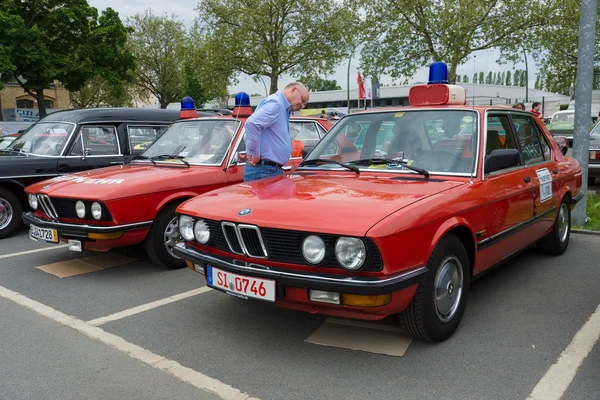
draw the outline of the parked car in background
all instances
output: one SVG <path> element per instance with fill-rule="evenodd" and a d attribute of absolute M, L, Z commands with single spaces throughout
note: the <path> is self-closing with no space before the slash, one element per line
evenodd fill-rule
<path fill-rule="evenodd" d="M 24 221 L 30 225 L 30 238 L 54 243 L 67 242 L 71 250 L 79 251 L 83 249 L 105 251 L 118 247 L 134 245 L 143 242 L 150 258 L 157 264 L 171 268 L 185 266 L 184 262 L 172 253 L 172 247 L 180 238 L 175 209 L 184 201 L 208 191 L 242 181 L 246 162 L 245 122 L 252 112 L 252 108 L 243 104 L 234 110 L 233 115 L 196 118 L 176 122 L 129 165 L 104 168 L 55 178 L 29 186 L 26 190 L 33 211 L 24 214 Z M 323 136 L 329 127 L 326 120 L 302 117 L 291 117 L 290 128 L 297 139 L 304 141 L 309 148 Z M 302 161 L 302 144 L 298 142 L 297 151 L 283 168 L 288 174 Z"/>
<path fill-rule="evenodd" d="M 13 233 L 22 222 L 21 213 L 29 208 L 24 188 L 29 185 L 53 177 L 113 165 L 121 165 L 129 163 L 136 153 L 133 149 L 136 138 L 132 134 L 142 131 L 148 136 L 157 136 L 179 117 L 179 112 L 174 110 L 122 108 L 99 108 L 61 111 L 50 114 L 31 126 L 27 130 L 0 152 L 0 238 L 6 237 Z"/>
<path fill-rule="evenodd" d="M 588 185 L 592 185 L 595 184 L 597 178 L 600 178 L 600 123 L 597 123 L 594 127 L 590 133 L 590 146 L 589 150 L 588 171 Z"/>
<path fill-rule="evenodd" d="M 0 150 L 4 149 L 10 145 L 19 135 L 20 134 L 13 134 L 9 135 L 4 135 L 0 136 Z"/>
<path fill-rule="evenodd" d="M 347 318 L 378 320 L 394 314 L 409 334 L 426 341 L 443 341 L 455 331 L 465 310 L 471 280 L 535 242 L 542 251 L 555 255 L 563 254 L 569 243 L 572 207 L 582 198 L 582 171 L 576 159 L 565 157 L 538 119 L 526 111 L 490 106 L 466 106 L 466 89 L 455 85 L 432 84 L 413 86 L 409 92 L 410 107 L 379 109 L 347 115 L 320 141 L 292 175 L 270 178 L 222 188 L 186 201 L 177 208 L 179 230 L 184 240 L 174 245 L 174 253 L 185 259 L 192 270 L 204 275 L 208 286 L 242 299 L 254 299 L 297 310 Z"/>
<path fill-rule="evenodd" d="M 574 125 L 575 110 L 565 110 L 563 111 L 559 111 L 554 114 L 549 124 L 547 124 L 547 129 L 552 133 L 555 138 L 562 137 L 566 138 L 570 147 L 574 146 L 573 145 Z M 590 131 L 594 126 L 593 120 L 590 120 Z"/>

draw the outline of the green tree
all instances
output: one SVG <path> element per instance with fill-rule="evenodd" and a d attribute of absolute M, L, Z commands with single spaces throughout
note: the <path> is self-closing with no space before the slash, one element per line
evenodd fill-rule
<path fill-rule="evenodd" d="M 461 81 L 461 75 L 457 75 L 456 83 L 460 83 Z"/>
<path fill-rule="evenodd" d="M 8 29 L 4 26 L 0 39 L 0 45 L 3 49 L 0 64 L 3 81 L 12 80 L 18 82 L 28 94 L 37 99 L 41 118 L 46 115 L 44 92 L 55 80 L 62 82 L 68 90 L 78 90 L 92 77 L 98 75 L 116 82 L 126 75 L 128 70 L 133 66 L 133 57 L 125 48 L 128 32 L 114 10 L 107 8 L 99 17 L 96 9 L 89 6 L 86 0 L 58 0 L 36 1 L 4 0 L 0 8 L 0 20 L 9 22 Z"/>
<path fill-rule="evenodd" d="M 541 88 L 540 79 L 540 75 L 539 73 L 536 77 L 536 82 L 535 80 L 534 88 L 539 90 L 543 89 Z"/>
<path fill-rule="evenodd" d="M 134 100 L 132 94 L 131 84 L 124 80 L 114 83 L 100 76 L 96 76 L 89 80 L 78 90 L 74 91 L 70 91 L 70 100 L 73 107 L 78 108 L 98 107 L 102 106 L 113 107 L 129 107 L 133 106 Z"/>
<path fill-rule="evenodd" d="M 520 80 L 520 76 L 521 72 L 520 70 L 516 70 L 513 76 L 513 86 L 519 86 Z"/>
<path fill-rule="evenodd" d="M 473 83 L 477 84 L 478 82 L 478 75 L 476 72 L 473 77 Z"/>
<path fill-rule="evenodd" d="M 304 84 L 310 92 L 326 91 L 331 90 L 341 90 L 341 87 L 338 85 L 336 80 L 330 80 L 324 79 L 319 76 L 302 76 L 297 80 Z"/>
<path fill-rule="evenodd" d="M 505 84 L 505 86 L 512 86 L 512 81 L 511 72 L 509 69 L 506 73 Z"/>
<path fill-rule="evenodd" d="M 283 73 L 295 76 L 325 74 L 331 73 L 335 66 L 351 53 L 354 43 L 347 39 L 353 37 L 361 30 L 353 0 L 327 3 L 326 8 L 323 2 L 315 0 L 247 0 L 242 2 L 235 0 L 201 0 L 198 6 L 200 25 L 220 50 L 219 56 L 224 64 L 236 72 L 242 72 L 252 76 L 268 76 L 270 80 L 270 93 L 277 91 L 279 78 Z"/>
<path fill-rule="evenodd" d="M 519 86 L 524 87 L 526 86 L 527 81 L 528 77 L 526 72 L 525 70 L 521 70 L 519 77 Z"/>
<path fill-rule="evenodd" d="M 492 73 L 493 72 L 489 71 L 486 77 L 485 82 L 485 83 L 489 85 L 492 84 Z"/>
<path fill-rule="evenodd" d="M 478 82 L 481 84 L 485 83 L 484 82 L 484 72 L 479 72 L 478 78 Z"/>
<path fill-rule="evenodd" d="M 508 59 L 524 44 L 523 39 L 532 29 L 545 25 L 548 17 L 556 7 L 560 0 L 509 0 L 486 2 L 416 0 L 364 0 L 360 2 L 365 7 L 368 35 L 369 39 L 362 53 L 363 63 L 367 70 L 378 69 L 394 78 L 413 75 L 416 69 L 433 61 L 443 60 L 449 64 L 449 80 L 454 83 L 457 66 L 465 62 L 474 51 L 496 48 Z"/>
<path fill-rule="evenodd" d="M 463 77 L 463 83 L 469 83 L 469 80 L 467 75 L 465 74 Z"/>

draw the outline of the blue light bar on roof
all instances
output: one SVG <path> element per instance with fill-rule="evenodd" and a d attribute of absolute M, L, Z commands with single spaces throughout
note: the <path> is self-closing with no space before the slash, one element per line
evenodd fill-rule
<path fill-rule="evenodd" d="M 250 97 L 247 93 L 243 92 L 239 92 L 235 97 L 235 107 L 245 107 L 250 106 Z"/>
<path fill-rule="evenodd" d="M 430 65 L 429 73 L 429 77 L 428 84 L 448 84 L 448 78 L 447 65 L 443 62 L 435 62 Z"/>
<path fill-rule="evenodd" d="M 194 101 L 191 97 L 187 96 L 181 99 L 181 110 L 195 110 L 195 105 Z"/>

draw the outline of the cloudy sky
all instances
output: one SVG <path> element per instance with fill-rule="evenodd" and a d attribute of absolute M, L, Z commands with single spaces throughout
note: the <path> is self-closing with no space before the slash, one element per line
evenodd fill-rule
<path fill-rule="evenodd" d="M 197 0 L 171 0 L 167 1 L 161 0 L 88 0 L 89 4 L 101 11 L 109 6 L 117 11 L 123 21 L 132 16 L 139 13 L 144 13 L 146 9 L 151 9 L 155 15 L 168 14 L 175 14 L 187 27 L 191 26 L 197 14 L 196 10 Z M 477 52 L 475 68 L 477 72 L 483 71 L 486 76 L 488 72 L 505 71 L 515 69 L 525 69 L 524 62 L 514 65 L 505 65 L 501 66 L 495 63 L 500 53 L 496 50 L 492 49 Z M 230 92 L 235 93 L 239 91 L 264 94 L 265 88 L 262 82 L 255 83 L 250 77 L 242 74 L 238 77 L 239 83 L 234 86 L 230 87 Z M 334 74 L 327 77 L 327 79 L 334 79 L 342 89 L 346 89 L 348 65 L 347 60 L 337 68 Z M 352 59 L 350 67 L 350 89 L 356 89 L 357 85 L 356 79 L 360 62 L 360 54 L 357 53 Z M 467 75 L 471 81 L 474 72 L 473 57 L 464 64 L 458 67 L 457 73 L 461 75 Z M 421 68 L 411 81 L 419 82 L 426 81 L 428 77 L 428 68 Z M 528 58 L 530 74 L 530 87 L 534 86 L 537 69 L 532 59 Z M 279 88 L 295 79 L 288 76 L 280 77 Z M 388 77 L 381 77 L 382 84 L 391 84 L 392 80 Z M 264 78 L 268 90 L 270 83 L 268 78 Z"/>

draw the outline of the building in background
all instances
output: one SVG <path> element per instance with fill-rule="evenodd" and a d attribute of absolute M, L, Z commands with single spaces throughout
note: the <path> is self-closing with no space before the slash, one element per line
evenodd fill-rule
<path fill-rule="evenodd" d="M 0 90 L 0 121 L 9 121 L 34 122 L 38 120 L 39 116 L 37 100 L 24 91 L 22 87 L 15 82 L 4 83 L 4 89 Z M 69 92 L 57 80 L 49 88 L 44 90 L 44 94 L 47 112 L 49 113 L 58 110 L 70 108 L 70 103 Z"/>

